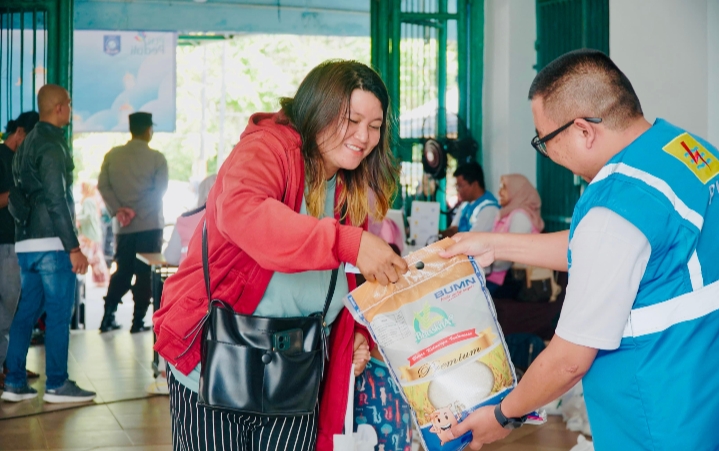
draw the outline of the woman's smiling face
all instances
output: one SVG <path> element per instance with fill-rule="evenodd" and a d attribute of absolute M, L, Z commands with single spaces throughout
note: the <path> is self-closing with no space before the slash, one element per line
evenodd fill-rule
<path fill-rule="evenodd" d="M 382 105 L 379 99 L 370 92 L 355 88 L 351 95 L 349 105 L 348 117 L 341 116 L 339 126 L 329 126 L 318 134 L 317 141 L 324 164 L 326 178 L 328 179 L 335 175 L 339 169 L 352 170 L 356 169 L 365 157 L 366 158 L 379 143 L 381 127 L 384 119 Z"/>

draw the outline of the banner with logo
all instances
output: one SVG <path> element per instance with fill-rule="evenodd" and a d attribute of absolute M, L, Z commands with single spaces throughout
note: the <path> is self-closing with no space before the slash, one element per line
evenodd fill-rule
<path fill-rule="evenodd" d="M 80 30 L 74 33 L 73 84 L 73 132 L 102 132 L 129 131 L 128 115 L 140 111 L 152 113 L 156 132 L 171 132 L 175 130 L 176 107 L 175 103 L 176 77 L 175 73 L 176 61 L 175 57 L 177 37 L 176 33 L 159 32 L 95 31 Z"/>

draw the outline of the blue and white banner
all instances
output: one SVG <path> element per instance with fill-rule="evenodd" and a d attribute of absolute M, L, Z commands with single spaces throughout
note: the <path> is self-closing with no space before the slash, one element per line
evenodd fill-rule
<path fill-rule="evenodd" d="M 176 33 L 159 32 L 91 31 L 80 31 L 74 32 L 73 83 L 73 132 L 102 132 L 129 131 L 128 115 L 140 111 L 153 113 L 154 131 L 167 132 L 175 131 L 176 106 L 175 101 L 176 79 L 175 73 L 176 63 L 175 57 L 177 37 Z"/>

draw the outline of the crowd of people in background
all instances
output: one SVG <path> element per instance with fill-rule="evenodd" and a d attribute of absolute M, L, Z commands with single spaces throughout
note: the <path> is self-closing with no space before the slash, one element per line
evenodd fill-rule
<path fill-rule="evenodd" d="M 38 112 L 25 112 L 7 124 L 0 150 L 0 359 L 4 370 L 0 379 L 3 401 L 16 402 L 37 397 L 37 391 L 27 383 L 39 375 L 25 368 L 26 357 L 36 325 L 42 327 L 45 337 L 47 382 L 43 400 L 53 403 L 84 402 L 92 400 L 96 393 L 81 388 L 67 376 L 67 362 L 70 324 L 78 304 L 78 283 L 85 281 L 108 289 L 100 332 L 118 329 L 114 313 L 124 294 L 132 288 L 136 311 L 130 333 L 149 331 L 150 327 L 143 323 L 151 298 L 149 268 L 134 257 L 137 252 L 160 252 L 162 247 L 162 231 L 165 225 L 162 210 L 162 198 L 167 188 L 167 163 L 162 154 L 148 147 L 152 132 L 152 114 L 140 112 L 129 115 L 131 138 L 128 144 L 108 151 L 98 182 L 87 180 L 74 184 L 74 167 L 63 128 L 71 120 L 70 96 L 63 87 L 48 84 L 38 91 Z M 110 276 L 108 260 L 116 264 Z M 92 272 L 83 278 L 88 266 Z"/>
<path fill-rule="evenodd" d="M 44 120 L 35 112 L 22 113 L 17 119 L 8 123 L 0 151 L 0 167 L 2 174 L 0 249 L 2 253 L 2 314 L 0 318 L 0 356 L 4 366 L 10 329 L 20 297 L 21 272 L 15 248 L 20 248 L 20 259 L 57 257 L 61 251 L 82 256 L 87 263 L 71 263 L 63 273 L 65 293 L 50 293 L 51 305 L 54 294 L 61 300 L 50 319 L 50 334 L 57 334 L 58 328 L 52 318 L 62 317 L 63 326 L 74 306 L 74 296 L 69 295 L 84 264 L 90 267 L 89 281 L 97 287 L 107 287 L 104 312 L 100 327 L 101 333 L 120 329 L 114 315 L 125 294 L 132 290 L 135 305 L 131 334 L 150 330 L 143 320 L 150 304 L 151 293 L 149 267 L 134 257 L 139 252 L 161 252 L 163 245 L 163 227 L 162 198 L 167 188 L 168 178 L 167 163 L 163 154 L 148 147 L 153 135 L 152 114 L 140 112 L 129 115 L 131 139 L 127 144 L 110 150 L 102 165 L 98 182 L 85 180 L 77 184 L 77 191 L 73 194 L 73 165 L 62 139 L 61 130 L 71 110 L 68 93 L 60 87 L 49 85 L 40 92 L 38 103 L 45 108 Z M 460 204 L 452 224 L 443 236 L 469 231 L 508 231 L 518 233 L 542 231 L 535 224 L 540 203 L 535 191 L 521 175 L 503 176 L 499 202 L 485 186 L 483 170 L 477 162 L 460 165 L 455 174 Z M 72 221 L 58 234 L 46 230 L 39 232 L 32 228 L 20 230 L 21 242 L 15 245 L 15 222 L 8 208 L 10 191 L 23 170 L 20 163 L 14 180 L 12 163 L 16 150 L 41 119 L 45 135 L 36 146 L 52 146 L 53 162 L 49 174 L 56 179 L 54 187 L 61 188 L 56 193 L 64 193 L 63 211 L 61 217 Z M 211 175 L 199 185 L 197 207 L 179 216 L 163 255 L 169 264 L 178 265 L 186 258 L 190 239 L 205 215 L 205 203 L 217 176 Z M 390 244 L 395 253 L 401 255 L 404 247 L 397 224 L 385 218 L 382 222 L 370 221 L 368 230 Z M 16 374 L 10 376 L 6 400 L 23 400 L 36 395 L 16 369 Z M 16 342 L 23 341 L 40 311 L 46 315 L 47 305 L 38 306 L 36 301 L 27 312 L 22 310 L 22 328 L 18 327 Z M 54 359 L 58 373 L 48 385 L 53 390 L 68 383 L 63 364 Z M 161 372 L 155 392 L 166 393 L 167 385 L 164 362 L 161 358 Z M 71 395 L 61 398 L 68 400 L 78 393 L 78 400 L 87 400 L 92 394 L 70 385 Z M 25 171 L 46 170 L 35 161 L 24 157 Z M 28 276 L 32 273 L 37 261 L 27 261 L 25 271 Z M 49 188 L 39 179 L 34 192 L 41 193 Z M 23 343 L 18 350 L 18 364 L 27 352 Z M 498 261 L 495 266 L 495 275 L 506 273 Z M 374 353 L 375 365 L 382 365 L 381 355 Z M 63 361 L 65 344 L 57 353 Z M 28 228 L 32 221 L 30 217 L 23 224 Z M 375 196 L 371 193 L 370 202 L 376 204 Z M 109 267 L 111 261 L 115 264 L 111 275 Z M 31 196 L 26 190 L 23 195 L 29 200 Z M 503 284 L 490 282 L 491 288 Z M 68 341 L 62 337 L 58 343 Z"/>

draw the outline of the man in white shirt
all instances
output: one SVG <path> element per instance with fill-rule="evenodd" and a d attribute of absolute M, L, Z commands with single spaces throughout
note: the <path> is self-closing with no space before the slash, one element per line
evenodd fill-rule
<path fill-rule="evenodd" d="M 508 260 L 570 272 L 570 280 L 556 334 L 545 351 L 533 362 L 516 388 L 498 405 L 478 409 L 452 430 L 456 437 L 472 430 L 471 450 L 505 437 L 511 429 L 522 425 L 525 415 L 562 395 L 582 378 L 596 451 L 629 450 L 719 449 L 719 434 L 712 433 L 719 408 L 719 359 L 714 358 L 719 330 L 719 236 L 719 206 L 711 204 L 719 183 L 719 152 L 707 142 L 659 118 L 653 125 L 644 119 L 641 106 L 629 80 L 606 55 L 594 50 L 579 50 L 561 56 L 538 73 L 529 91 L 537 135 L 531 143 L 537 151 L 591 182 L 575 208 L 570 231 L 538 235 L 504 234 L 460 234 L 454 238 L 459 242 L 447 250 L 445 257 L 462 253 L 475 256 L 484 267 L 496 259 Z"/>

